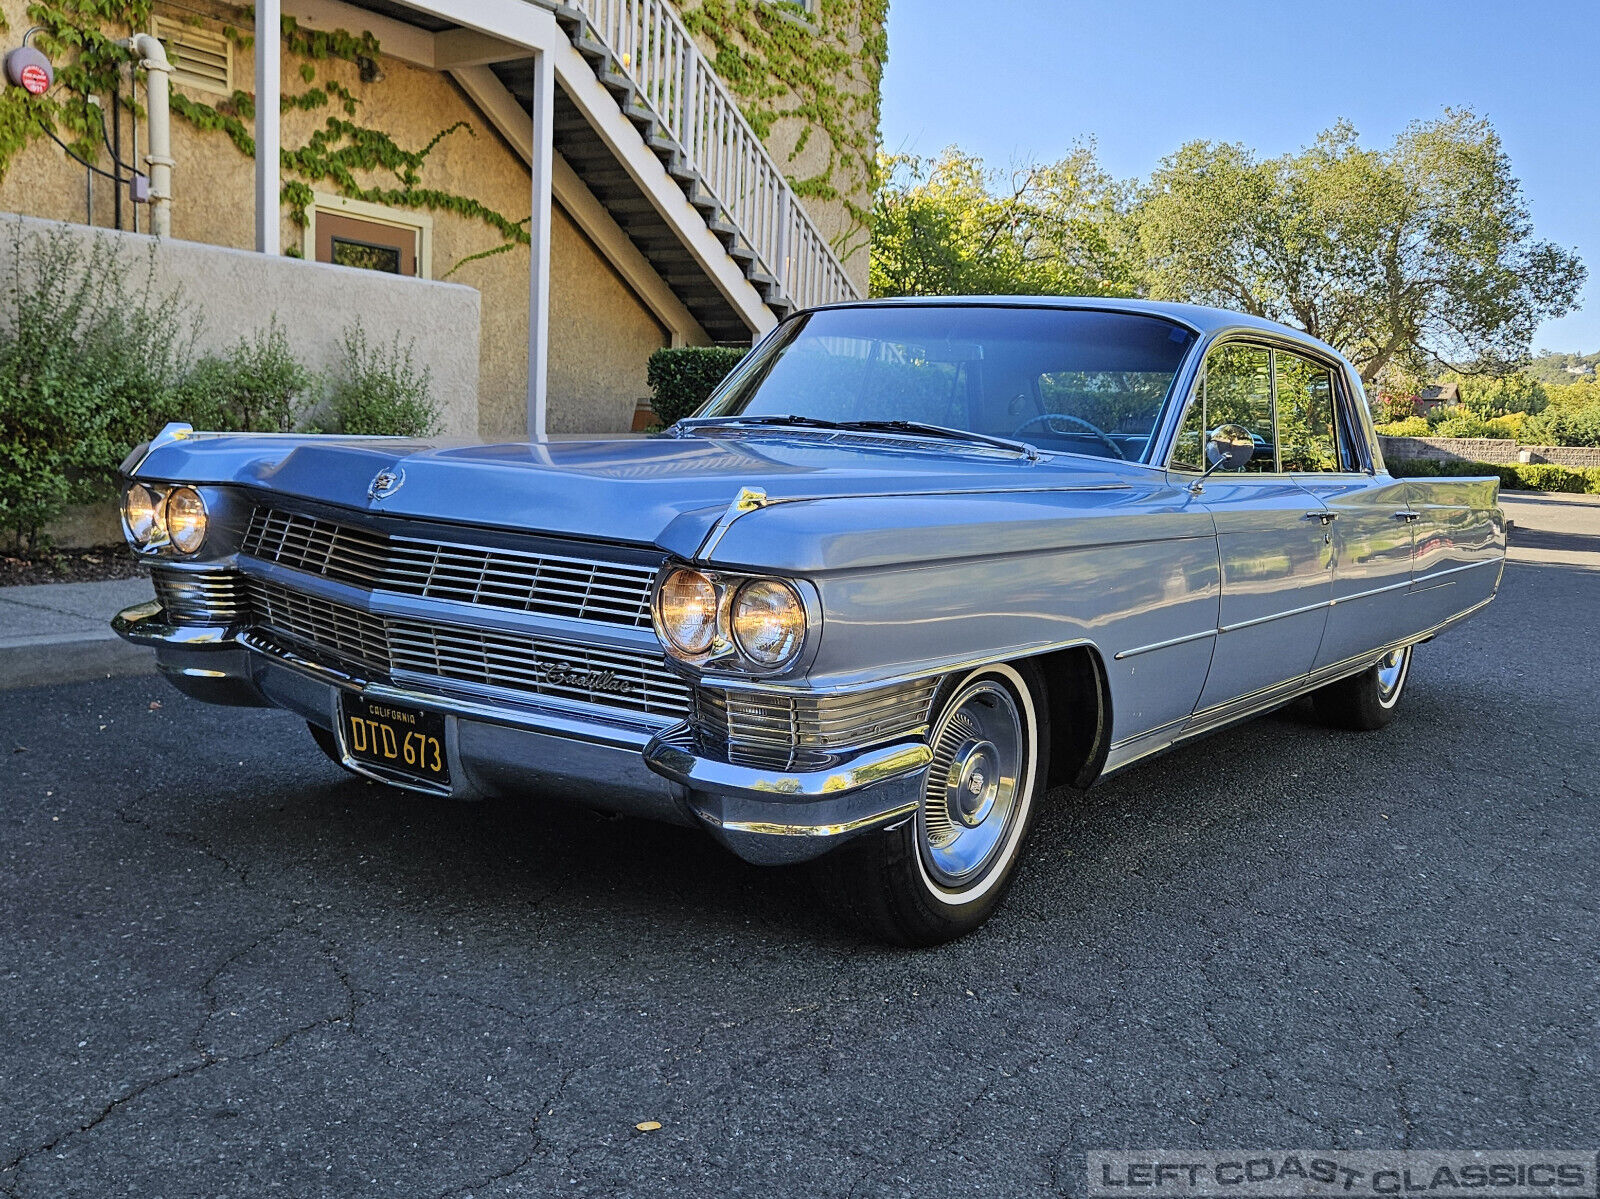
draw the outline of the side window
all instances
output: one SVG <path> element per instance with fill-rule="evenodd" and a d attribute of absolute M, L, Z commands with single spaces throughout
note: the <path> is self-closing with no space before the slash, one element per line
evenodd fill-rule
<path fill-rule="evenodd" d="M 1279 350 L 1274 356 L 1277 397 L 1277 413 L 1282 469 L 1287 472 L 1334 472 L 1350 468 L 1342 459 L 1335 414 L 1336 410 L 1332 373 L 1328 367 Z"/>
<path fill-rule="evenodd" d="M 1180 428 L 1172 460 L 1173 466 L 1196 471 L 1205 470 L 1207 433 L 1222 424 L 1240 424 L 1250 432 L 1255 443 L 1255 454 L 1242 469 L 1248 473 L 1270 473 L 1277 470 L 1273 432 L 1271 352 L 1267 348 L 1241 344 L 1226 344 L 1209 352 L 1202 378 Z"/>

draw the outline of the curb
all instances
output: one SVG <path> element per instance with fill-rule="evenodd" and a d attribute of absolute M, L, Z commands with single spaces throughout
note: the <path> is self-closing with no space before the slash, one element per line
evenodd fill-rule
<path fill-rule="evenodd" d="M 111 677 L 121 677 L 156 673 L 155 654 L 147 648 L 127 643 L 107 629 L 103 634 L 73 633 L 0 638 L 0 691 L 80 682 Z"/>

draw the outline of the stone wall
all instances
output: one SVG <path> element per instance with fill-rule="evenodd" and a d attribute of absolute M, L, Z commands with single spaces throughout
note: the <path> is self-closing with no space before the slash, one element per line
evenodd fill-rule
<path fill-rule="evenodd" d="M 1499 464 L 1526 463 L 1558 465 L 1577 468 L 1600 467 L 1600 447 L 1525 446 L 1508 439 L 1423 437 L 1417 438 L 1381 436 L 1380 440 L 1385 459 L 1425 459 L 1437 461 L 1466 461 Z"/>

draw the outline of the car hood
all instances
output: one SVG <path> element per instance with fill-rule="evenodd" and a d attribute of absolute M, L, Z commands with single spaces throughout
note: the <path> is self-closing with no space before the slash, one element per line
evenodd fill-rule
<path fill-rule="evenodd" d="M 910 441 L 855 439 L 841 445 L 809 434 L 774 432 L 713 437 L 606 439 L 452 446 L 404 440 L 190 434 L 152 449 L 137 466 L 138 477 L 245 486 L 376 513 L 661 547 L 692 556 L 745 487 L 760 488 L 773 501 L 1104 490 L 1127 487 L 1127 473 L 1116 464 L 1074 455 L 1057 455 L 1033 462 L 1009 453 Z M 381 499 L 370 495 L 375 479 L 387 471 L 398 484 Z"/>

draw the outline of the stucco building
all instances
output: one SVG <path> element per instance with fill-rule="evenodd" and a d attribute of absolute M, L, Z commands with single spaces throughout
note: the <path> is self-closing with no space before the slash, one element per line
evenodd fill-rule
<path fill-rule="evenodd" d="M 0 151 L 0 211 L 148 234 L 153 213 L 128 174 L 152 172 L 149 90 L 161 72 L 120 64 L 109 40 L 154 33 L 171 63 L 170 200 L 162 194 L 172 239 L 395 275 L 394 302 L 363 313 L 325 270 L 278 271 L 260 287 L 260 323 L 291 306 L 333 332 L 354 317 L 407 333 L 408 284 L 464 285 L 479 292 L 475 434 L 486 439 L 628 429 L 645 388 L 645 360 L 658 346 L 750 341 L 791 308 L 866 292 L 866 228 L 882 49 L 883 0 L 682 0 L 280 0 L 262 0 L 251 9 L 210 0 L 129 0 L 122 23 L 99 23 L 88 0 L 65 0 L 39 28 L 28 0 L 0 0 L 5 50 L 27 44 L 49 55 L 56 76 L 43 98 L 8 84 L 0 100 L 29 132 Z M 204 269 L 192 271 L 193 300 L 207 306 Z M 257 40 L 255 19 L 282 36 Z M 70 47 L 72 29 L 84 31 L 86 50 Z"/>

